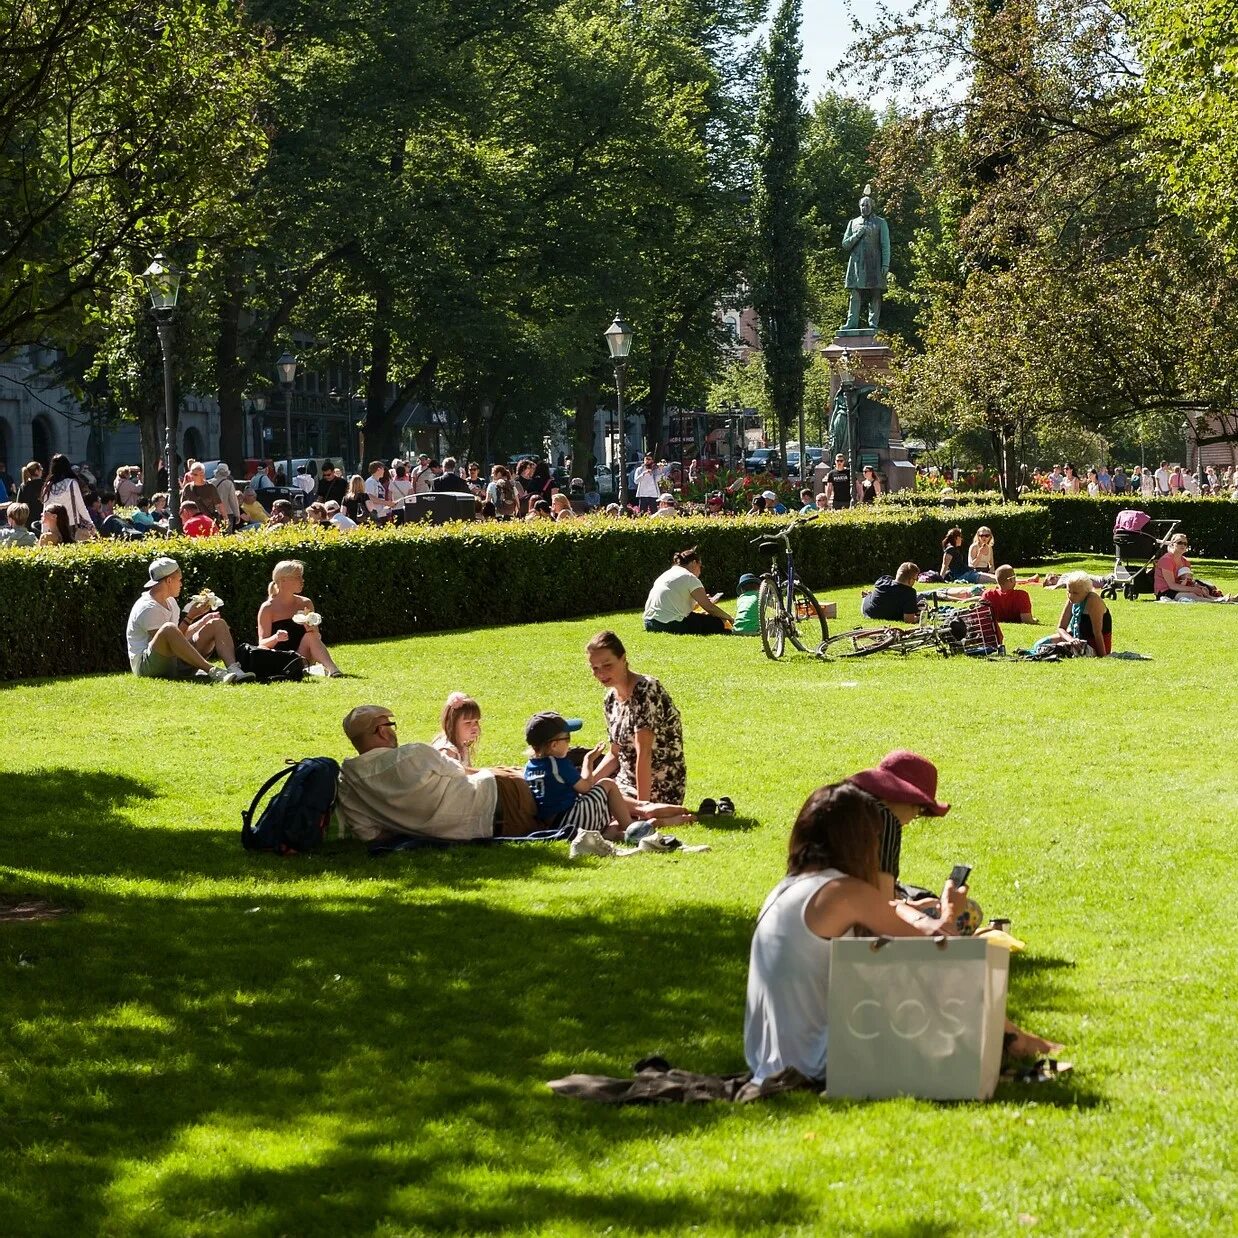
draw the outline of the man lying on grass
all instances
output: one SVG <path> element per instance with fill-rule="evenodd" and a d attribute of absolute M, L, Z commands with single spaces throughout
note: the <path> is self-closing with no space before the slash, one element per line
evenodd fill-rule
<path fill-rule="evenodd" d="M 359 755 L 342 761 L 337 808 L 350 831 L 364 841 L 378 841 L 403 836 L 459 841 L 500 836 L 523 836 L 540 828 L 533 798 L 520 771 L 502 768 L 467 770 L 427 743 L 399 743 L 392 710 L 378 705 L 359 705 L 343 719 L 343 730 Z"/>

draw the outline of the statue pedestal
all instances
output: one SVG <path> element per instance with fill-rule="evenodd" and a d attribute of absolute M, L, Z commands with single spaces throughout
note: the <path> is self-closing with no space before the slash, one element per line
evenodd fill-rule
<path fill-rule="evenodd" d="M 878 341 L 875 330 L 867 328 L 850 329 L 842 328 L 836 334 L 832 342 L 820 350 L 835 368 L 830 387 L 830 405 L 832 409 L 841 386 L 837 371 L 845 352 L 849 357 L 857 387 L 882 383 L 884 373 L 890 366 L 892 351 L 887 343 Z M 908 456 L 897 417 L 892 412 L 888 444 L 859 451 L 856 464 L 857 482 L 862 464 L 874 462 L 864 457 L 876 454 L 875 466 L 887 490 L 891 492 L 914 487 L 915 470 Z M 814 479 L 816 489 L 822 488 L 825 469 L 821 469 L 821 477 Z M 833 446 L 825 459 L 832 468 Z"/>

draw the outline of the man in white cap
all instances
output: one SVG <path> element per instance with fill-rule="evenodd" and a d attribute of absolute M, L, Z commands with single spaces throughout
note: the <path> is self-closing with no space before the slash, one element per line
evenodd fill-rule
<path fill-rule="evenodd" d="M 657 508 L 654 513 L 654 517 L 673 517 L 677 515 L 677 511 L 674 496 L 669 493 L 662 493 L 657 502 Z"/>
<path fill-rule="evenodd" d="M 338 809 L 351 834 L 369 842 L 407 836 L 456 841 L 527 834 L 539 828 L 533 796 L 521 773 L 508 769 L 466 769 L 430 745 L 414 742 L 399 744 L 392 710 L 378 705 L 360 705 L 343 718 L 343 730 L 358 754 L 341 762 Z"/>
<path fill-rule="evenodd" d="M 333 499 L 323 504 L 330 523 L 342 531 L 355 529 L 357 524 L 347 513 L 342 510 L 340 504 Z"/>
<path fill-rule="evenodd" d="M 182 618 L 177 600 L 182 584 L 182 572 L 176 560 L 162 555 L 151 562 L 143 593 L 132 607 L 127 623 L 126 638 L 131 669 L 136 676 L 174 679 L 188 677 L 198 673 L 214 682 L 233 683 L 255 679 L 253 674 L 243 671 L 236 659 L 235 643 L 225 620 L 205 602 L 191 604 Z M 226 663 L 223 669 L 212 665 L 208 659 L 214 654 Z"/>

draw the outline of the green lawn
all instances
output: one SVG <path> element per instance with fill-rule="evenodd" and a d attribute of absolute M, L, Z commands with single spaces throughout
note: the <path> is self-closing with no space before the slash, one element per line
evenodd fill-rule
<path fill-rule="evenodd" d="M 606 618 L 629 640 L 632 666 L 662 678 L 685 715 L 690 801 L 730 793 L 745 816 L 733 830 L 687 829 L 711 854 L 572 862 L 563 846 L 458 849 L 373 860 L 354 850 L 287 861 L 242 853 L 238 811 L 285 755 L 346 754 L 339 718 L 362 701 L 392 705 L 404 740 L 430 737 L 443 696 L 461 686 L 482 700 L 484 761 L 519 761 L 524 718 L 545 707 L 586 717 L 586 741 L 602 736 L 600 700 L 581 647 L 602 620 L 461 633 L 342 647 L 336 657 L 353 678 L 276 687 L 213 688 L 108 677 L 5 686 L 0 895 L 31 891 L 78 909 L 63 921 L 0 925 L 0 1233 L 19 1235 L 530 1233 L 1084 1234 L 1234 1233 L 1233 936 L 1228 894 L 1238 796 L 1234 751 L 1238 608 L 1166 605 L 1114 602 L 1116 645 L 1155 659 L 1026 665 L 928 657 L 767 663 L 756 640 L 649 637 L 632 615 Z M 748 941 L 757 906 L 781 874 L 787 829 L 807 792 L 902 745 L 936 758 L 952 813 L 908 828 L 904 875 L 935 886 L 958 859 L 974 863 L 973 891 L 988 913 L 1009 915 L 1030 949 L 1012 962 L 1011 1017 L 1067 1044 L 1077 1073 L 1063 1085 L 1003 1088 L 991 1105 L 825 1103 L 801 1094 L 758 1106 L 612 1110 L 554 1098 L 543 1081 L 575 1069 L 621 1073 L 650 1051 L 697 1070 L 737 1071 Z M 859 587 L 831 591 L 845 622 L 858 617 Z M 1056 617 L 1063 594 L 1031 590 L 1041 618 Z M 1238 575 L 1200 566 L 1231 590 Z"/>

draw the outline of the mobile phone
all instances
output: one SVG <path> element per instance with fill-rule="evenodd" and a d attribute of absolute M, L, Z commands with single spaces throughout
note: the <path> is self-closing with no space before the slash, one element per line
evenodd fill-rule
<path fill-rule="evenodd" d="M 956 889 L 966 884 L 972 870 L 971 865 L 957 864 L 952 869 L 950 875 L 950 880 Z"/>

